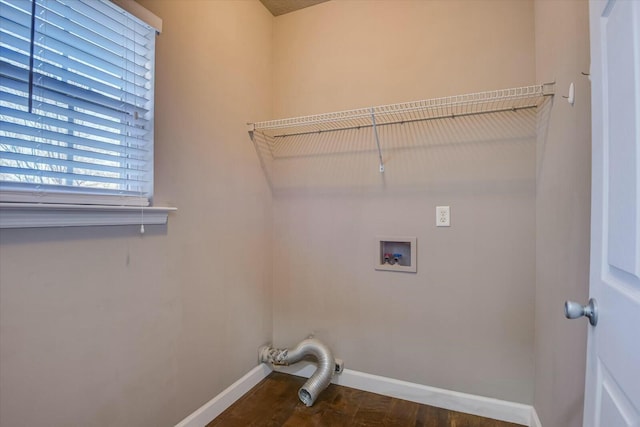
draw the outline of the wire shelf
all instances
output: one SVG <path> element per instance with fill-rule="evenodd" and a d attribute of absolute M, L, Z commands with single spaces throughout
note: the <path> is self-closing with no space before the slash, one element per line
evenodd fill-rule
<path fill-rule="evenodd" d="M 271 163 L 265 160 L 274 159 L 274 148 L 281 142 L 288 145 L 296 145 L 305 139 L 304 135 L 319 135 L 339 131 L 369 128 L 377 149 L 379 172 L 384 172 L 385 168 L 378 128 L 389 125 L 468 116 L 481 114 L 505 112 L 536 108 L 540 106 L 546 98 L 554 95 L 555 83 L 544 83 L 544 84 L 431 99 L 313 115 L 251 123 L 247 124 L 250 137 L 258 152 L 261 163 L 266 175 L 270 176 Z"/>
<path fill-rule="evenodd" d="M 554 95 L 554 83 L 546 83 L 537 85 L 460 95 L 350 110 L 252 123 L 248 123 L 249 132 L 258 131 L 271 138 L 278 138 L 297 135 L 381 126 L 400 123 L 447 118 L 539 107 L 545 97 Z"/>

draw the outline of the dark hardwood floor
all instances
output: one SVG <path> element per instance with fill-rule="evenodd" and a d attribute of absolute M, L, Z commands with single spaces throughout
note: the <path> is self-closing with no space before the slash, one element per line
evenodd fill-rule
<path fill-rule="evenodd" d="M 521 427 L 520 425 L 451 411 L 332 384 L 319 397 L 312 407 L 307 407 L 298 400 L 297 391 L 307 379 L 304 378 L 273 372 L 207 426 L 237 427 L 262 426 L 276 427 L 325 426 L 352 426 L 473 427 Z"/>

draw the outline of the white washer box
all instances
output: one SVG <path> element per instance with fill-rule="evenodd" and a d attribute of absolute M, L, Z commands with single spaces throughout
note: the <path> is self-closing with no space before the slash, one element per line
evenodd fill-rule
<path fill-rule="evenodd" d="M 417 241 L 416 237 L 378 236 L 376 236 L 374 267 L 377 270 L 381 270 L 401 272 L 406 272 L 417 273 Z M 390 254 L 389 260 L 385 259 L 385 254 Z"/>

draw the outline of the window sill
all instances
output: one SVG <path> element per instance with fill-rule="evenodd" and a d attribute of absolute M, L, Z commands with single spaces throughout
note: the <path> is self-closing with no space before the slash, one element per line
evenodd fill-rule
<path fill-rule="evenodd" d="M 16 203 L 0 203 L 0 229 L 11 228 L 65 227 L 74 226 L 136 225 L 166 224 L 168 220 L 168 214 L 178 209 L 174 207 L 150 207 L 91 205 L 56 204 Z"/>

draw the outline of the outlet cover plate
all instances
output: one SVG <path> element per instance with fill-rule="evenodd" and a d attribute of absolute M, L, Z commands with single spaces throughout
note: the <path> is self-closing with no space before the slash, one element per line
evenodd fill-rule
<path fill-rule="evenodd" d="M 436 227 L 450 227 L 450 206 L 436 206 Z"/>

